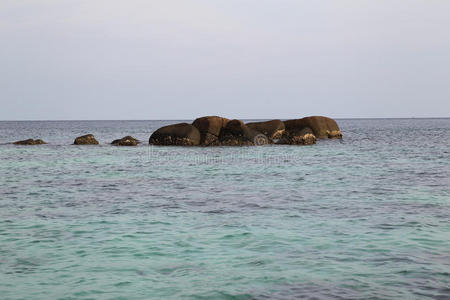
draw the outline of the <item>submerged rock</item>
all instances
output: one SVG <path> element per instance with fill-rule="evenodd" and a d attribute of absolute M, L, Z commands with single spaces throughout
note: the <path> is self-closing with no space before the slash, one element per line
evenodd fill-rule
<path fill-rule="evenodd" d="M 74 145 L 98 145 L 99 143 L 92 134 L 88 134 L 83 136 L 77 137 L 74 141 Z"/>
<path fill-rule="evenodd" d="M 207 116 L 201 117 L 197 119 L 191 124 L 199 130 L 200 134 L 200 144 L 205 146 L 217 143 L 221 130 L 229 123 L 229 119 L 217 116 Z"/>
<path fill-rule="evenodd" d="M 313 116 L 307 117 L 301 119 L 297 119 L 284 121 L 285 127 L 285 131 L 293 133 L 298 132 L 305 128 L 310 128 L 315 136 L 318 138 L 342 138 L 342 134 L 339 127 L 336 122 L 336 121 L 330 118 L 321 116 Z"/>
<path fill-rule="evenodd" d="M 137 139 L 131 136 L 126 136 L 122 138 L 114 140 L 111 144 L 117 146 L 137 146 L 138 143 L 141 143 Z"/>
<path fill-rule="evenodd" d="M 151 136 L 149 140 L 149 144 L 158 145 L 167 145 L 190 146 L 195 146 L 200 144 L 200 133 L 198 129 L 192 125 L 185 123 L 180 123 L 162 127 L 155 131 Z"/>
<path fill-rule="evenodd" d="M 35 139 L 37 140 L 31 139 L 26 139 L 28 140 L 17 141 L 12 144 L 19 145 L 37 145 L 48 144 L 45 142 L 41 139 Z"/>

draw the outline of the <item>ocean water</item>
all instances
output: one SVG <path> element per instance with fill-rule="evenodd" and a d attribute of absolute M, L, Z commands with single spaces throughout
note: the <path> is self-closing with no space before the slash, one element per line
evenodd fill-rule
<path fill-rule="evenodd" d="M 335 299 L 450 299 L 450 119 L 354 119 L 338 121 L 344 135 L 344 140 L 321 140 L 314 146 L 202 147 L 151 147 L 147 145 L 150 134 L 159 127 L 176 121 L 92 121 L 0 122 L 0 299 Z M 139 147 L 113 147 L 107 143 L 126 135 L 132 135 L 144 141 Z M 71 146 L 74 137 L 92 132 L 100 142 L 99 146 Z M 42 138 L 50 144 L 39 146 L 17 146 L 6 143 L 26 138 Z"/>

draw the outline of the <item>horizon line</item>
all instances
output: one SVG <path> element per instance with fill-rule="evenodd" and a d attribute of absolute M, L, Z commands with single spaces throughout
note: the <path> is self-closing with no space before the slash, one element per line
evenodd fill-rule
<path fill-rule="evenodd" d="M 4 120 L 0 120 L 0 122 L 46 122 L 69 121 L 182 121 L 195 120 L 196 118 L 192 119 L 182 118 L 175 119 L 174 117 L 169 119 L 18 119 Z M 381 119 L 379 120 L 386 119 L 450 119 L 449 115 L 446 117 L 440 116 L 442 117 L 347 117 L 331 118 L 337 120 L 371 120 Z M 272 120 L 275 118 L 238 118 L 241 120 Z M 277 118 L 283 120 L 290 120 L 296 118 Z"/>

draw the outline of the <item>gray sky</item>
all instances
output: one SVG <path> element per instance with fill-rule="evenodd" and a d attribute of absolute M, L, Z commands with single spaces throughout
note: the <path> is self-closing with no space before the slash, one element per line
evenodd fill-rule
<path fill-rule="evenodd" d="M 450 0 L 352 0 L 161 0 L 0 0 L 0 119 L 190 119 L 198 116 L 216 114 L 232 118 L 290 118 L 311 115 L 325 115 L 333 117 L 450 117 Z"/>

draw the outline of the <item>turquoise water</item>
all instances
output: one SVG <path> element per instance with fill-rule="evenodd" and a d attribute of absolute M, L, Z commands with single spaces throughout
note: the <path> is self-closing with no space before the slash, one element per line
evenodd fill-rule
<path fill-rule="evenodd" d="M 344 140 L 322 140 L 313 146 L 220 147 L 216 148 L 150 147 L 146 144 L 150 135 L 156 128 L 174 121 L 0 122 L 0 144 L 28 138 L 42 138 L 51 144 L 40 146 L 0 145 L 0 299 L 292 299 L 296 298 L 335 299 L 399 298 L 403 299 L 448 298 L 450 291 L 450 119 L 380 119 L 376 120 L 338 120 L 344 135 Z M 106 143 L 126 135 L 132 135 L 144 141 L 143 145 L 133 148 L 112 147 Z M 92 132 L 100 142 L 100 146 L 70 146 L 75 136 Z"/>

